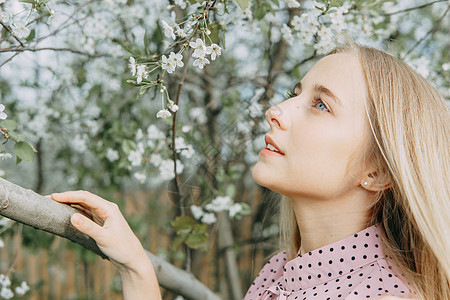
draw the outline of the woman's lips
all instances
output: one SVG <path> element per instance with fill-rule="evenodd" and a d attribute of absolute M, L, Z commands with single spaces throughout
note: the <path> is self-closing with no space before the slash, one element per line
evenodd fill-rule
<path fill-rule="evenodd" d="M 274 142 L 270 136 L 266 135 L 264 138 L 264 139 L 266 143 L 266 147 L 263 149 L 267 149 L 269 151 L 274 152 L 278 154 L 284 155 L 283 150 L 282 152 L 279 146 Z"/>
<path fill-rule="evenodd" d="M 284 156 L 284 154 L 272 139 L 267 135 L 266 134 L 265 139 L 266 147 L 261 150 L 260 154 L 266 155 L 277 156 Z"/>
<path fill-rule="evenodd" d="M 260 151 L 260 155 L 267 156 L 276 156 L 281 157 L 279 156 L 283 156 L 285 155 L 279 152 L 270 150 L 266 148 L 264 148 Z"/>

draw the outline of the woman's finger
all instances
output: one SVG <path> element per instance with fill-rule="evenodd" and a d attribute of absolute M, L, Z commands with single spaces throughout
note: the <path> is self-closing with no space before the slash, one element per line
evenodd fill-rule
<path fill-rule="evenodd" d="M 95 240 L 101 239 L 104 233 L 104 232 L 103 228 L 93 221 L 79 213 L 74 213 L 71 218 L 71 222 L 74 227 L 81 232 L 86 234 L 90 236 Z"/>
<path fill-rule="evenodd" d="M 86 191 L 68 191 L 70 192 L 58 193 L 53 193 L 51 196 L 52 199 L 59 202 L 70 204 L 77 204 L 94 210 L 98 214 L 104 215 L 108 213 L 113 207 L 114 203 L 108 201 L 98 196 L 93 194 Z"/>

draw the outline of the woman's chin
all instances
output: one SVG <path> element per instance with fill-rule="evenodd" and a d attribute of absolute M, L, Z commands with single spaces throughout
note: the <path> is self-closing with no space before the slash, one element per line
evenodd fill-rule
<path fill-rule="evenodd" d="M 274 186 L 273 178 L 269 172 L 263 170 L 263 166 L 259 163 L 257 163 L 253 168 L 252 172 L 252 176 L 255 182 L 259 185 L 270 189 L 273 190 Z"/>

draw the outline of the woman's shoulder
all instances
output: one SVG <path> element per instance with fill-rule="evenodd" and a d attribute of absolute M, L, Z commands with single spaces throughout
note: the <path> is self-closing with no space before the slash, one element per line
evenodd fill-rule
<path fill-rule="evenodd" d="M 414 296 L 413 289 L 406 278 L 404 276 L 394 265 L 388 263 L 387 259 L 381 258 L 366 268 L 366 274 L 363 279 L 345 299 L 348 300 L 377 297 L 378 296 L 387 295 L 405 297 L 410 297 Z M 358 272 L 354 272 L 353 276 L 359 276 Z"/>
<path fill-rule="evenodd" d="M 265 280 L 277 278 L 281 276 L 283 272 L 282 271 L 287 261 L 287 256 L 286 251 L 280 251 L 271 257 L 263 267 L 254 281 L 260 277 L 267 279 Z"/>
<path fill-rule="evenodd" d="M 285 251 L 281 251 L 272 256 L 263 267 L 257 276 L 254 280 L 248 291 L 246 295 L 246 300 L 250 296 L 257 296 L 262 293 L 262 291 L 277 281 L 283 274 L 283 269 L 287 261 L 287 256 Z"/>

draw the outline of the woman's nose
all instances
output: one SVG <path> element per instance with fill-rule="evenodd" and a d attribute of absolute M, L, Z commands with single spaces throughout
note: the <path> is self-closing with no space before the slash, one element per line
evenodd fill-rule
<path fill-rule="evenodd" d="M 282 119 L 285 117 L 282 110 L 279 105 L 275 105 L 270 108 L 266 111 L 265 116 L 267 121 L 271 127 L 272 128 L 286 129 L 285 125 L 285 121 Z"/>

